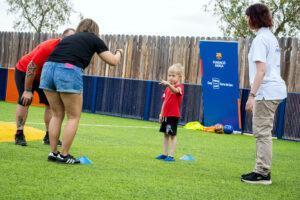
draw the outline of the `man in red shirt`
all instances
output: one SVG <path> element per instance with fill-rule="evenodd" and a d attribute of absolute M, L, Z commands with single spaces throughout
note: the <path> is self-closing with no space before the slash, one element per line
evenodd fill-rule
<path fill-rule="evenodd" d="M 16 111 L 16 120 L 17 130 L 15 136 L 15 145 L 28 146 L 24 135 L 23 130 L 26 120 L 28 112 L 29 104 L 30 106 L 33 96 L 33 92 L 35 91 L 39 94 L 40 103 L 45 104 L 45 108 L 44 119 L 46 127 L 46 134 L 44 138 L 44 144 L 49 144 L 48 128 L 51 117 L 51 115 L 48 101 L 42 89 L 39 89 L 40 77 L 43 65 L 47 60 L 50 55 L 54 49 L 63 38 L 70 35 L 74 34 L 75 30 L 71 28 L 64 30 L 62 37 L 54 39 L 50 39 L 41 43 L 34 49 L 29 53 L 23 56 L 18 62 L 16 66 L 15 73 L 15 81 L 19 95 L 17 108 Z M 25 82 L 26 78 L 30 80 L 25 87 Z M 36 67 L 36 71 L 34 73 L 31 69 Z M 29 89 L 24 90 L 28 87 Z"/>
<path fill-rule="evenodd" d="M 175 64 L 168 68 L 168 81 L 162 80 L 160 84 L 168 87 L 165 90 L 163 98 L 164 98 L 159 119 L 161 123 L 160 132 L 164 133 L 163 153 L 155 158 L 157 159 L 167 161 L 175 161 L 174 156 L 177 140 L 176 136 L 177 134 L 177 127 L 180 116 L 180 108 L 182 103 L 184 91 L 184 86 L 180 83 L 183 75 L 183 68 L 181 64 Z M 170 148 L 168 147 L 170 143 Z"/>

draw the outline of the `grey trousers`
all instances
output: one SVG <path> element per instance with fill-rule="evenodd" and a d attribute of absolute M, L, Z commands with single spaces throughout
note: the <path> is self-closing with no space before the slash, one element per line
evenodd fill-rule
<path fill-rule="evenodd" d="M 254 172 L 264 175 L 266 175 L 271 172 L 272 156 L 272 132 L 275 112 L 281 100 L 256 100 L 254 104 L 253 113 L 253 133 L 256 139 L 256 162 Z"/>

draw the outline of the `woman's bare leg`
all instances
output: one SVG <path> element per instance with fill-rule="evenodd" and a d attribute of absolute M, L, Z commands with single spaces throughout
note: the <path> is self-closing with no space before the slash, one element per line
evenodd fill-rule
<path fill-rule="evenodd" d="M 50 141 L 51 151 L 55 153 L 57 152 L 57 146 L 60 134 L 61 127 L 64 117 L 65 109 L 59 93 L 45 90 L 44 91 L 50 105 L 51 112 L 52 116 L 49 125 L 49 137 Z"/>
<path fill-rule="evenodd" d="M 60 92 L 60 96 L 63 102 L 63 103 L 67 117 L 67 122 L 64 128 L 64 132 L 62 142 L 62 147 L 61 154 L 64 156 L 68 155 L 71 146 L 74 138 L 77 131 L 78 126 L 82 109 L 82 94 L 61 93 Z"/>

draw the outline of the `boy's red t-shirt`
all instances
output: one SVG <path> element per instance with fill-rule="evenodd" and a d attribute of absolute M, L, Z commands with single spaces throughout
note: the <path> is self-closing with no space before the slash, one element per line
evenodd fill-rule
<path fill-rule="evenodd" d="M 18 70 L 26 73 L 28 65 L 32 60 L 34 64 L 37 65 L 36 74 L 36 79 L 39 79 L 41 74 L 42 68 L 44 64 L 47 60 L 50 55 L 54 49 L 59 43 L 62 40 L 59 38 L 55 39 L 50 39 L 45 41 L 41 43 L 29 53 L 23 56 L 18 62 L 16 66 L 16 67 Z"/>
<path fill-rule="evenodd" d="M 168 87 L 166 88 L 164 93 L 163 96 L 164 100 L 164 104 L 162 116 L 165 117 L 180 117 L 180 108 L 182 103 L 184 91 L 184 87 L 182 84 L 178 84 L 173 87 L 178 88 L 180 88 L 181 92 L 176 94 L 172 92 L 170 88 Z"/>

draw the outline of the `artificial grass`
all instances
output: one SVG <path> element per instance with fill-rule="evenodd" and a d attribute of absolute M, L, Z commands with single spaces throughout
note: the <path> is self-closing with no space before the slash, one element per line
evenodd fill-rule
<path fill-rule="evenodd" d="M 70 152 L 76 157 L 86 155 L 93 161 L 93 165 L 79 165 L 73 166 L 47 162 L 47 156 L 50 150 L 49 146 L 43 145 L 41 141 L 29 142 L 27 147 L 16 146 L 13 142 L 0 143 L 0 199 L 223 199 L 273 199 L 300 199 L 300 143 L 280 140 L 274 140 L 273 147 L 273 161 L 272 178 L 273 184 L 268 186 L 241 183 L 240 178 L 241 173 L 250 172 L 253 168 L 255 156 L 255 142 L 253 137 L 240 135 L 220 135 L 179 128 L 178 143 L 174 163 L 167 163 L 153 159 L 161 152 L 163 136 L 158 132 L 159 123 L 82 113 L 80 125 Z M 0 121 L 14 121 L 16 104 L 0 102 Z M 31 107 L 27 121 L 43 123 L 43 107 Z M 185 154 L 192 154 L 197 161 L 191 162 L 185 162 L 178 159 Z M 44 129 L 44 124 L 29 124 L 36 128 Z M 151 127 L 149 128 L 125 128 L 121 126 L 128 126 Z M 118 127 L 108 126 L 91 126 L 96 124 L 113 125 Z"/>

